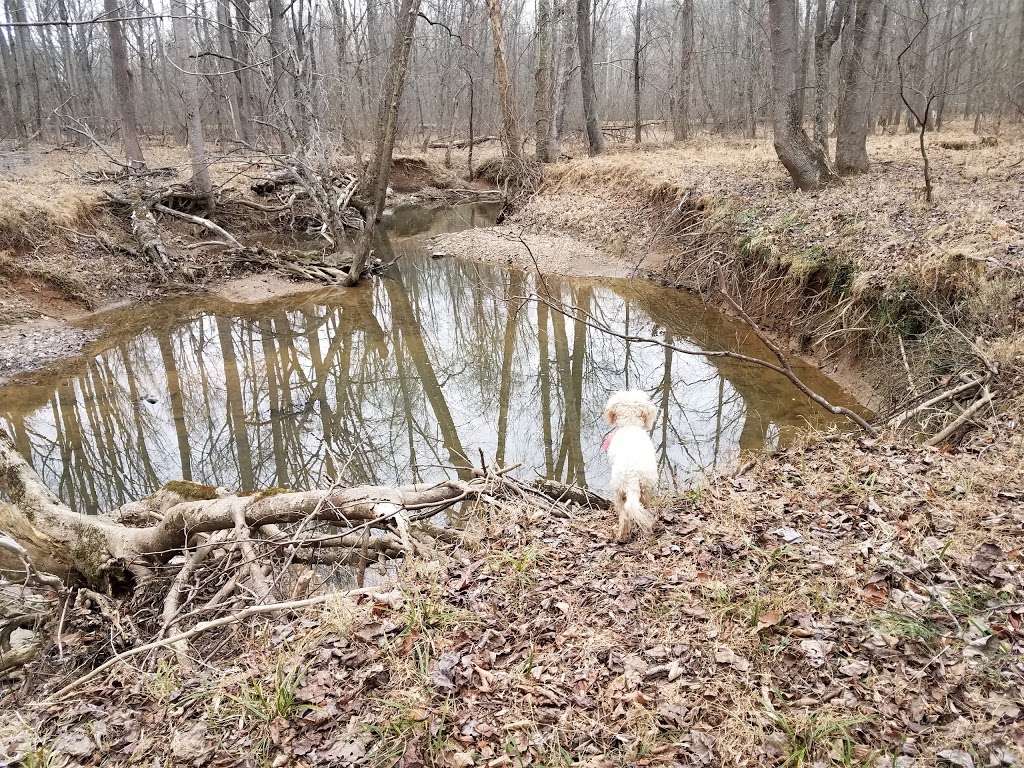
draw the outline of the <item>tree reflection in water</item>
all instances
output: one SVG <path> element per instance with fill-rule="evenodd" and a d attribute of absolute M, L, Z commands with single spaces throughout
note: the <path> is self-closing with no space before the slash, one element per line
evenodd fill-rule
<path fill-rule="evenodd" d="M 502 463 L 524 461 L 523 474 L 537 473 L 602 489 L 609 473 L 600 446 L 606 429 L 599 416 L 609 392 L 626 386 L 645 387 L 661 410 L 653 435 L 665 483 L 679 489 L 735 462 L 741 449 L 757 449 L 785 437 L 795 425 L 826 423 L 824 416 L 778 376 L 731 362 L 678 354 L 660 347 L 626 343 L 540 305 L 515 301 L 534 286 L 530 276 L 486 266 L 424 259 L 415 240 L 390 243 L 401 260 L 397 274 L 345 291 L 331 290 L 258 307 L 221 307 L 174 303 L 143 311 L 145 321 L 120 337 L 108 333 L 106 347 L 78 367 L 61 371 L 57 386 L 4 389 L 0 419 L 47 483 L 73 506 L 86 511 L 104 510 L 150 493 L 166 480 L 184 478 L 234 489 L 323 486 L 331 476 L 348 483 L 385 483 L 436 478 L 446 472 L 463 473 L 479 452 Z M 584 307 L 614 329 L 645 335 L 664 335 L 678 345 L 756 349 L 744 341 L 746 331 L 678 292 L 630 281 L 552 281 L 546 285 L 562 301 Z M 812 383 L 832 398 L 843 400 L 832 383 L 811 375 Z"/>

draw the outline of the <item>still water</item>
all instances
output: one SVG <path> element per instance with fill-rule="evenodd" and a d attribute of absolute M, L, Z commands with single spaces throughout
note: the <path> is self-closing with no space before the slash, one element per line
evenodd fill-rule
<path fill-rule="evenodd" d="M 659 409 L 653 436 L 665 486 L 682 489 L 737 462 L 740 452 L 778 445 L 804 425 L 827 426 L 832 419 L 776 374 L 727 360 L 685 355 L 657 346 L 629 343 L 536 304 L 517 301 L 534 288 L 534 278 L 518 271 L 428 256 L 425 235 L 492 222 L 493 208 L 464 206 L 433 213 L 421 209 L 397 210 L 378 255 L 399 260 L 386 276 L 354 289 L 326 289 L 255 306 L 186 298 L 119 312 L 102 319 L 104 334 L 85 359 L 55 370 L 32 384 L 0 388 L 0 422 L 48 485 L 74 508 L 91 513 L 150 494 L 167 480 L 181 478 L 236 489 L 324 487 L 334 477 L 346 483 L 392 483 L 434 479 L 485 458 L 503 464 L 522 462 L 522 476 L 542 475 L 603 490 L 608 477 L 601 410 L 610 391 L 625 387 L 646 389 Z M 624 333 L 663 337 L 691 351 L 726 348 L 767 356 L 745 328 L 679 292 L 640 281 L 547 279 L 547 289 L 563 302 L 584 308 L 605 326 Z M 851 404 L 835 384 L 808 367 L 797 367 L 810 384 L 834 401 Z"/>

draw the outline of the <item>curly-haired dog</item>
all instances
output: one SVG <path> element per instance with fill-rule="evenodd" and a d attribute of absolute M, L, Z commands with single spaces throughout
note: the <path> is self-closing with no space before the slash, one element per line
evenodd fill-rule
<path fill-rule="evenodd" d="M 614 507 L 619 516 L 618 539 L 623 542 L 630 537 L 635 526 L 644 534 L 650 534 L 654 524 L 654 514 L 648 509 L 658 484 L 658 472 L 656 455 L 649 433 L 654 425 L 656 410 L 645 392 L 637 390 L 614 392 L 606 403 L 604 418 L 613 429 L 605 439 L 604 446 L 608 454 L 611 467 L 611 486 Z"/>

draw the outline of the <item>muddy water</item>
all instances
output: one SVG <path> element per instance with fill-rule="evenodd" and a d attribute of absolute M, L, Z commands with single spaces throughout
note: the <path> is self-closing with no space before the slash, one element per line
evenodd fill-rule
<path fill-rule="evenodd" d="M 496 211 L 463 206 L 433 215 L 420 210 L 397 211 L 380 255 L 401 257 L 389 275 L 353 290 L 329 289 L 254 306 L 191 299 L 126 310 L 105 319 L 102 338 L 84 359 L 55 370 L 35 384 L 0 388 L 0 421 L 53 491 L 83 512 L 108 509 L 151 492 L 168 480 L 179 478 L 240 489 L 322 486 L 335 476 L 348 483 L 390 483 L 429 479 L 461 470 L 481 454 L 500 463 L 523 462 L 523 475 L 541 474 L 603 490 L 609 471 L 600 447 L 606 429 L 599 416 L 609 392 L 624 387 L 647 389 L 659 409 L 653 437 L 666 486 L 681 488 L 735 463 L 740 452 L 776 445 L 807 424 L 826 426 L 830 419 L 777 375 L 730 361 L 624 341 L 534 304 L 519 306 L 515 299 L 532 289 L 532 277 L 513 271 L 428 256 L 423 234 L 489 223 Z M 742 327 L 678 292 L 637 281 L 549 280 L 546 287 L 566 302 L 584 307 L 609 327 L 628 334 L 661 335 L 689 351 L 725 348 L 765 354 Z M 836 385 L 806 367 L 805 377 L 830 399 L 850 403 Z"/>

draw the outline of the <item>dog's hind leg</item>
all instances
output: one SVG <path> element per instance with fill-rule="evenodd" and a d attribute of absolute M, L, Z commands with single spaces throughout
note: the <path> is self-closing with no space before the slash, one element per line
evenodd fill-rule
<path fill-rule="evenodd" d="M 615 496 L 614 507 L 618 514 L 618 528 L 616 538 L 620 543 L 628 540 L 632 532 L 632 521 L 626 510 L 626 494 L 621 491 L 617 491 Z"/>
<path fill-rule="evenodd" d="M 651 512 L 646 508 L 641 500 L 642 494 L 642 483 L 635 479 L 627 482 L 626 487 L 622 490 L 626 498 L 621 507 L 620 518 L 620 534 L 624 529 L 626 538 L 635 526 L 639 528 L 643 534 L 648 535 L 653 531 L 654 518 Z"/>

